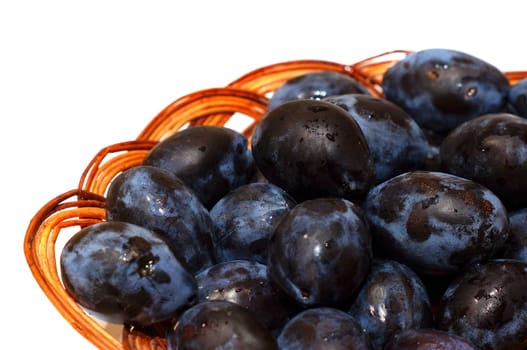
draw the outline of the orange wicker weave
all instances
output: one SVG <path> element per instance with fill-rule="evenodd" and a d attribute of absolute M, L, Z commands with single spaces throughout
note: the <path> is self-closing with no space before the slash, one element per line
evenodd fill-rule
<path fill-rule="evenodd" d="M 86 313 L 66 292 L 60 280 L 57 263 L 56 242 L 66 228 L 79 228 L 105 220 L 105 194 L 109 184 L 116 175 L 124 170 L 140 164 L 148 151 L 159 141 L 183 128 L 198 125 L 224 125 L 238 113 L 251 118 L 252 122 L 242 132 L 249 138 L 253 128 L 265 112 L 269 94 L 287 80 L 305 73 L 323 70 L 331 70 L 347 74 L 362 82 L 374 96 L 382 96 L 382 76 L 387 69 L 411 51 L 398 50 L 375 56 L 351 65 L 319 60 L 301 60 L 278 63 L 257 69 L 241 77 L 224 87 L 201 90 L 181 97 L 169 105 L 150 121 L 135 140 L 113 144 L 106 147 L 96 154 L 80 177 L 78 188 L 63 193 L 52 199 L 39 210 L 29 224 L 24 241 L 24 253 L 34 277 L 45 294 L 71 326 L 99 349 L 126 349 L 137 350 L 166 349 L 165 339 L 155 333 L 124 327 L 121 334 L 117 336 L 111 334 L 108 329 Z M 505 72 L 512 84 L 527 76 L 527 72 Z"/>

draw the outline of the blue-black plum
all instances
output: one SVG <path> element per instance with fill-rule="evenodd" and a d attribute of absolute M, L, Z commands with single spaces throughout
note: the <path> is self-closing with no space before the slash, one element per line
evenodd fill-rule
<path fill-rule="evenodd" d="M 268 269 L 270 278 L 296 303 L 302 307 L 325 306 L 348 308 L 369 271 L 372 257 L 371 237 L 360 207 L 351 202 L 341 198 L 319 198 L 302 202 L 290 210 L 277 225 L 270 238 L 268 252 Z"/>
<path fill-rule="evenodd" d="M 362 94 L 347 94 L 329 97 L 324 99 L 345 109 L 349 114 L 359 125 L 365 137 L 375 164 L 375 178 L 377 184 L 396 175 L 412 170 L 423 169 L 428 162 L 428 158 L 432 158 L 437 152 L 429 145 L 426 135 L 417 123 L 412 119 L 408 113 L 394 103 L 383 98 Z"/>
<path fill-rule="evenodd" d="M 375 259 L 372 264 L 371 269 L 357 296 L 348 312 L 357 320 L 370 337 L 374 349 L 382 350 L 385 343 L 391 336 L 407 329 L 431 327 L 433 318 L 431 303 L 424 284 L 416 273 L 404 264 L 391 260 Z"/>
<path fill-rule="evenodd" d="M 343 197 L 349 199 L 363 196 L 374 183 L 374 163 L 364 135 L 356 121 L 351 118 L 345 110 L 329 102 L 317 100 L 297 100 L 287 102 L 268 112 L 256 126 L 252 136 L 252 151 L 257 166 L 268 181 L 283 189 L 299 202 L 303 200 L 327 196 Z"/>
<path fill-rule="evenodd" d="M 455 274 L 468 263 L 486 260 L 496 255 L 504 245 L 509 233 L 508 212 L 498 197 L 487 188 L 474 181 L 443 172 L 423 171 L 414 171 L 399 175 L 376 186 L 368 194 L 363 207 L 370 226 L 373 242 L 374 252 L 378 255 L 404 263 L 420 274 L 432 276 L 449 276 Z"/>
<path fill-rule="evenodd" d="M 239 350 L 278 350 L 277 342 L 270 332 L 258 321 L 255 314 L 240 305 L 226 301 L 205 301 L 196 304 L 185 311 L 169 329 L 166 336 L 167 350 L 178 350 L 182 349 L 191 350 L 220 349 Z"/>
<path fill-rule="evenodd" d="M 202 125 L 183 129 L 161 141 L 153 147 L 143 160 L 143 164 L 163 168 L 173 173 L 194 191 L 205 207 L 209 209 L 224 195 L 238 186 L 248 183 L 254 177 L 255 167 L 251 152 L 248 148 L 248 140 L 243 134 L 230 128 L 211 125 Z"/>
<path fill-rule="evenodd" d="M 383 349 L 384 350 L 477 350 L 477 348 L 469 341 L 461 336 L 444 331 L 432 328 L 421 328 L 419 329 L 407 329 L 400 332 L 391 337 L 389 341 Z"/>
<path fill-rule="evenodd" d="M 440 147 L 440 158 L 442 170 L 459 176 L 471 179 L 482 184 L 494 192 L 511 211 L 527 206 L 527 119 L 508 113 L 495 113 L 483 115 L 461 124 L 445 137 Z"/>
<path fill-rule="evenodd" d="M 106 210 L 108 220 L 129 222 L 152 230 L 163 236 L 175 253 L 189 269 L 193 273 L 215 263 L 214 229 L 210 214 L 197 197 L 181 180 L 167 170 L 152 166 L 140 165 L 128 169 L 117 175 L 108 188 L 106 200 Z"/>
<path fill-rule="evenodd" d="M 287 211 L 296 205 L 296 201 L 282 189 L 270 183 L 256 182 L 244 185 L 230 192 L 217 202 L 210 211 L 210 215 L 216 230 L 216 248 L 218 261 L 227 261 L 237 259 L 256 261 L 265 264 L 267 263 L 267 249 L 268 241 L 274 227 Z"/>
<path fill-rule="evenodd" d="M 258 262 L 243 260 L 230 260 L 232 261 L 222 262 L 212 266 L 202 271 L 195 276 L 198 286 L 198 302 L 202 301 L 223 300 L 235 303 L 245 307 L 255 314 L 258 320 L 267 328 L 272 331 L 280 330 L 289 317 L 290 311 L 283 294 L 276 286 L 272 284 L 267 272 L 267 266 Z"/>
<path fill-rule="evenodd" d="M 105 221 L 81 229 L 67 241 L 60 255 L 61 274 L 65 289 L 74 300 L 99 319 L 114 323 L 122 323 L 143 326 L 147 326 L 173 318 L 178 313 L 194 304 L 197 299 L 197 283 L 193 275 L 188 272 L 161 237 L 148 229 L 130 223 Z"/>
<path fill-rule="evenodd" d="M 513 114 L 515 114 L 524 118 L 527 118 L 527 78 L 524 78 L 511 86 L 508 95 L 507 99 L 508 103 L 508 111 Z"/>
<path fill-rule="evenodd" d="M 382 83 L 384 96 L 389 100 L 399 105 L 411 115 L 421 127 L 443 134 L 448 132 L 463 122 L 487 113 L 494 113 L 502 111 L 506 107 L 507 97 L 510 86 L 508 79 L 497 67 L 482 59 L 461 51 L 441 48 L 432 48 L 418 51 L 411 53 L 395 64 L 385 72 Z"/>
<path fill-rule="evenodd" d="M 341 310 L 329 307 L 318 307 L 305 310 L 299 313 L 286 324 L 277 339 L 280 350 L 301 350 L 336 349 L 373 350 L 368 334 L 362 328 L 355 318 Z"/>
<path fill-rule="evenodd" d="M 268 111 L 286 102 L 301 99 L 314 99 L 319 100 L 329 96 L 351 93 L 369 94 L 369 91 L 361 83 L 351 76 L 341 73 L 333 71 L 318 71 L 300 75 L 287 81 L 277 89 L 275 90 L 268 103 Z"/>
<path fill-rule="evenodd" d="M 505 258 L 515 259 L 523 261 L 527 263 L 527 208 L 523 208 L 509 213 L 509 224 L 510 230 L 508 239 L 504 247 L 502 257 Z"/>
<path fill-rule="evenodd" d="M 497 259 L 471 265 L 452 282 L 444 294 L 439 305 L 437 320 L 437 328 L 463 337 L 472 342 L 478 349 L 489 350 L 522 350 L 527 346 L 527 263 L 516 260 Z"/>

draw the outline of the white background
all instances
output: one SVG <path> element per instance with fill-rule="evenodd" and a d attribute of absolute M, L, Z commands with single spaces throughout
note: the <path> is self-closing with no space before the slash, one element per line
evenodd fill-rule
<path fill-rule="evenodd" d="M 310 58 L 350 63 L 394 49 L 418 50 L 433 47 L 458 49 L 478 56 L 505 70 L 527 70 L 527 50 L 525 44 L 525 8 L 517 1 L 482 2 L 478 1 L 307 1 L 123 1 L 47 1 L 4 1 L 0 3 L 0 85 L 1 199 L 2 267 L 0 329 L 4 343 L 9 339 L 20 349 L 47 349 L 58 347 L 89 349 L 94 348 L 68 324 L 49 302 L 31 275 L 23 253 L 23 238 L 31 217 L 50 199 L 76 186 L 80 175 L 95 153 L 106 145 L 134 139 L 153 116 L 176 98 L 199 89 L 222 86 L 245 73 L 261 66 L 286 60 Z"/>

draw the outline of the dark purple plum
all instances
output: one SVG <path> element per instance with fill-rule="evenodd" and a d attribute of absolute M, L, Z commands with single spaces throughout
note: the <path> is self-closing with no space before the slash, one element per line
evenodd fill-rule
<path fill-rule="evenodd" d="M 268 181 L 283 189 L 299 202 L 308 199 L 331 196 L 351 199 L 363 196 L 375 182 L 374 163 L 364 135 L 356 121 L 343 109 L 329 102 L 317 100 L 298 100 L 285 103 L 267 113 L 256 126 L 252 136 L 252 151 L 257 166 Z"/>
<path fill-rule="evenodd" d="M 315 350 L 322 349 L 345 350 L 349 349 L 358 350 L 373 350 L 370 340 L 368 336 L 357 321 L 349 314 L 341 310 L 328 307 L 320 307 L 304 310 L 291 319 L 283 328 L 277 339 L 280 350 Z"/>
<path fill-rule="evenodd" d="M 511 211 L 527 206 L 527 119 L 507 113 L 485 114 L 460 125 L 445 138 L 440 147 L 440 157 L 442 170 L 459 176 L 471 179 L 482 184 L 494 192 Z"/>
<path fill-rule="evenodd" d="M 300 75 L 287 81 L 275 90 L 268 103 L 268 111 L 288 101 L 303 99 L 312 99 L 319 100 L 329 96 L 342 94 L 353 93 L 370 94 L 368 90 L 358 81 L 354 78 L 346 74 L 333 71 L 318 71 Z"/>
<path fill-rule="evenodd" d="M 374 349 L 382 350 L 385 343 L 391 336 L 407 329 L 431 327 L 433 318 L 431 304 L 425 286 L 417 274 L 404 264 L 391 260 L 374 259 L 369 273 L 349 311 L 367 333 L 372 342 Z"/>
<path fill-rule="evenodd" d="M 498 197 L 487 188 L 474 181 L 450 174 L 430 171 L 414 171 L 399 175 L 374 187 L 368 194 L 363 206 L 373 239 L 373 248 L 376 255 L 402 262 L 420 274 L 431 276 L 449 276 L 456 273 L 468 263 L 486 260 L 496 255 L 504 245 L 509 233 L 508 212 Z"/>
<path fill-rule="evenodd" d="M 376 183 L 380 183 L 392 177 L 411 170 L 423 169 L 427 163 L 428 158 L 434 157 L 434 149 L 430 147 L 426 136 L 418 124 L 412 119 L 408 113 L 395 104 L 383 98 L 360 94 L 346 94 L 329 97 L 324 99 L 345 109 L 349 114 L 359 125 L 365 137 L 375 164 L 375 175 Z"/>
<path fill-rule="evenodd" d="M 471 265 L 453 281 L 444 294 L 439 305 L 437 320 L 437 328 L 463 337 L 472 342 L 479 350 L 523 350 L 527 345 L 527 263 L 516 260 L 497 259 Z"/>
<path fill-rule="evenodd" d="M 327 306 L 348 309 L 357 291 L 369 272 L 372 258 L 371 237 L 360 207 L 342 198 L 319 198 L 302 202 L 290 210 L 277 225 L 269 241 L 268 256 L 268 269 L 270 278 L 296 303 L 302 307 Z"/>
<path fill-rule="evenodd" d="M 440 330 L 431 328 L 423 328 L 419 329 L 407 329 L 399 333 L 392 337 L 383 349 L 384 350 L 477 350 L 477 348 L 470 342 L 463 337 Z"/>
<path fill-rule="evenodd" d="M 143 164 L 162 168 L 171 172 L 181 179 L 187 186 L 193 190 L 206 208 L 210 209 L 219 199 L 232 190 L 239 186 L 250 182 L 255 172 L 255 166 L 251 152 L 248 148 L 248 140 L 244 135 L 230 128 L 210 125 L 202 125 L 183 129 L 159 142 L 144 158 Z"/>
<path fill-rule="evenodd" d="M 240 259 L 255 261 L 265 264 L 267 263 L 267 251 L 268 241 L 274 227 L 287 211 L 296 205 L 296 201 L 282 189 L 270 183 L 255 182 L 241 186 L 230 192 L 217 202 L 209 212 L 215 228 L 217 241 L 216 246 L 218 261 L 226 261 Z"/>
<path fill-rule="evenodd" d="M 204 301 L 221 300 L 232 302 L 245 307 L 255 314 L 258 319 L 268 330 L 275 331 L 281 329 L 289 317 L 290 312 L 285 299 L 281 291 L 271 283 L 267 273 L 267 266 L 258 262 L 243 260 L 234 260 L 226 262 L 219 263 L 202 271 L 195 276 L 198 286 L 198 302 Z"/>
<path fill-rule="evenodd" d="M 504 258 L 516 259 L 527 263 L 527 208 L 523 208 L 509 213 L 509 226 L 510 228 L 508 240 L 505 244 L 502 256 Z"/>
<path fill-rule="evenodd" d="M 257 320 L 255 315 L 241 305 L 225 301 L 204 301 L 193 306 L 185 311 L 167 332 L 166 341 L 168 350 L 178 350 L 182 349 L 191 350 L 218 349 L 241 350 L 278 350 L 277 342 L 270 332 Z"/>
<path fill-rule="evenodd" d="M 440 48 L 433 48 L 418 51 L 411 53 L 388 69 L 383 76 L 383 93 L 387 99 L 399 105 L 411 115 L 421 127 L 443 134 L 448 132 L 457 126 L 466 121 L 484 114 L 502 112 L 506 106 L 507 98 L 510 86 L 508 79 L 497 67 L 482 59 L 469 54 L 455 50 Z"/>
<path fill-rule="evenodd" d="M 130 223 L 105 221 L 82 228 L 67 241 L 60 255 L 61 276 L 65 289 L 75 301 L 98 319 L 114 323 L 122 323 L 143 326 L 147 326 L 170 319 L 178 313 L 194 304 L 197 299 L 197 283 L 193 275 L 188 272 L 161 237 L 148 229 Z"/>
<path fill-rule="evenodd" d="M 511 86 L 509 91 L 507 100 L 508 102 L 508 110 L 510 113 L 515 114 L 524 118 L 527 118 L 527 78 L 524 78 Z"/>
<path fill-rule="evenodd" d="M 210 214 L 193 192 L 178 178 L 167 170 L 151 166 L 140 165 L 126 170 L 116 176 L 109 186 L 106 199 L 107 220 L 129 222 L 154 231 L 164 237 L 176 255 L 180 257 L 182 261 L 192 273 L 196 272 L 216 262 L 214 242 L 214 229 Z"/>

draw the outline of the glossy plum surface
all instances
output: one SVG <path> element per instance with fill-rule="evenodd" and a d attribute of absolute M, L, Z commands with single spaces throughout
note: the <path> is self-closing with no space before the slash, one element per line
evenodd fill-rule
<path fill-rule="evenodd" d="M 507 239 L 509 231 L 508 212 L 497 196 L 488 189 L 476 182 L 447 173 L 428 171 L 415 171 L 399 175 L 373 188 L 369 193 L 363 206 L 372 232 L 374 250 L 377 254 L 406 264 L 419 274 L 441 276 L 451 275 L 456 273 L 468 263 L 488 259 L 498 253 Z"/>
<path fill-rule="evenodd" d="M 267 263 L 267 251 L 268 241 L 274 227 L 287 211 L 296 205 L 296 201 L 282 189 L 270 183 L 255 182 L 243 185 L 230 192 L 219 200 L 210 211 L 211 219 L 214 225 L 217 239 L 216 246 L 218 261 L 227 261 L 237 259 L 256 261 L 265 264 Z"/>
<path fill-rule="evenodd" d="M 319 307 L 306 310 L 299 313 L 286 324 L 277 339 L 280 350 L 310 350 L 325 349 L 344 350 L 348 349 L 359 350 L 373 350 L 368 336 L 363 330 L 358 322 L 350 315 L 341 310 L 328 307 Z"/>
<path fill-rule="evenodd" d="M 117 175 L 109 187 L 106 199 L 106 208 L 108 220 L 124 221 L 136 224 L 157 232 L 165 238 L 174 252 L 189 269 L 193 273 L 211 265 L 216 261 L 214 244 L 214 227 L 209 213 L 194 193 L 178 177 L 166 170 L 152 166 L 140 165 L 129 169 Z"/>
<path fill-rule="evenodd" d="M 443 141 L 440 148 L 440 156 L 442 169 L 447 172 L 471 179 L 478 182 L 492 190 L 504 203 L 511 210 L 527 207 L 527 119 L 507 113 L 496 113 L 483 115 L 460 125 L 447 136 Z"/>
<path fill-rule="evenodd" d="M 472 265 L 457 278 L 452 283 L 446 291 L 441 301 L 438 314 L 437 324 L 438 328 L 463 337 L 475 344 L 478 349 L 487 350 L 517 350 L 524 349 L 527 345 L 527 263 L 515 260 L 498 259 Z"/>
<path fill-rule="evenodd" d="M 524 78 L 510 87 L 507 100 L 508 102 L 508 108 L 509 112 L 515 114 L 524 118 L 527 118 L 527 78 Z"/>
<path fill-rule="evenodd" d="M 248 183 L 255 173 L 255 167 L 251 152 L 248 148 L 248 140 L 243 134 L 230 128 L 210 125 L 202 125 L 183 129 L 161 141 L 147 154 L 143 161 L 144 165 L 156 166 L 170 171 L 183 181 L 186 185 L 194 191 L 205 207 L 209 209 L 224 195 L 240 185 Z"/>
<path fill-rule="evenodd" d="M 399 61 L 385 72 L 383 79 L 383 91 L 386 98 L 402 107 L 412 116 L 421 127 L 440 133 L 447 133 L 463 122 L 487 113 L 494 113 L 502 111 L 505 107 L 510 86 L 506 77 L 497 67 L 482 59 L 461 51 L 441 48 L 433 48 L 414 52 Z"/>
<path fill-rule="evenodd" d="M 425 287 L 418 275 L 404 264 L 392 260 L 374 259 L 369 273 L 349 311 L 368 334 L 374 349 L 382 350 L 385 342 L 393 335 L 407 329 L 431 327 L 433 318 L 431 304 Z"/>
<path fill-rule="evenodd" d="M 252 138 L 252 151 L 257 166 L 268 181 L 282 188 L 298 201 L 326 196 L 335 196 L 349 199 L 363 196 L 374 183 L 374 163 L 364 135 L 355 121 L 341 108 L 329 102 L 317 100 L 298 100 L 285 103 L 267 113 L 255 127 Z"/>
<path fill-rule="evenodd" d="M 508 239 L 504 247 L 502 257 L 520 260 L 527 263 L 527 208 L 523 208 L 509 213 L 509 222 L 510 230 Z"/>
<path fill-rule="evenodd" d="M 75 234 L 66 243 L 60 255 L 61 276 L 66 290 L 78 303 L 98 318 L 110 322 L 146 326 L 172 318 L 180 311 L 194 304 L 197 299 L 197 283 L 192 274 L 188 272 L 161 237 L 148 229 L 130 223 L 118 222 L 101 222 L 82 229 Z"/>
<path fill-rule="evenodd" d="M 202 271 L 195 276 L 198 287 L 198 302 L 205 301 L 222 300 L 232 302 L 245 307 L 255 314 L 256 318 L 269 330 L 277 330 L 281 328 L 289 317 L 289 311 L 282 292 L 275 286 L 271 282 L 268 276 L 266 265 L 257 262 L 244 260 L 230 260 L 232 261 L 222 262 L 212 266 Z"/>
<path fill-rule="evenodd" d="M 359 207 L 349 201 L 339 198 L 320 198 L 302 202 L 288 212 L 276 227 L 270 239 L 267 264 L 270 277 L 292 300 L 302 307 L 327 306 L 346 308 L 350 305 L 356 292 L 369 272 L 372 258 L 371 239 L 366 222 Z"/>
<path fill-rule="evenodd" d="M 178 350 L 182 349 L 193 350 L 218 349 L 241 350 L 278 350 L 277 342 L 270 332 L 266 329 L 262 325 L 249 310 L 237 304 L 225 301 L 204 301 L 193 306 L 185 311 L 168 331 L 166 337 L 168 350 Z"/>
<path fill-rule="evenodd" d="M 400 332 L 392 337 L 383 350 L 478 350 L 472 343 L 460 336 L 440 330 L 429 328 L 422 328 L 420 329 L 408 329 Z"/>
<path fill-rule="evenodd" d="M 358 81 L 354 78 L 348 75 L 342 73 L 331 71 L 319 71 L 317 72 L 307 73 L 291 79 L 287 81 L 281 86 L 275 90 L 268 103 L 268 110 L 274 109 L 281 104 L 289 101 L 301 99 L 312 99 L 319 100 L 330 96 L 342 94 L 353 93 L 369 94 L 368 90 Z"/>
<path fill-rule="evenodd" d="M 427 163 L 428 157 L 433 157 L 434 150 L 430 146 L 425 134 L 417 123 L 401 108 L 392 102 L 382 98 L 361 94 L 344 94 L 330 97 L 323 99 L 345 109 L 349 114 L 359 125 L 365 137 L 375 164 L 375 179 L 378 184 L 396 175 L 412 170 L 423 169 Z"/>

